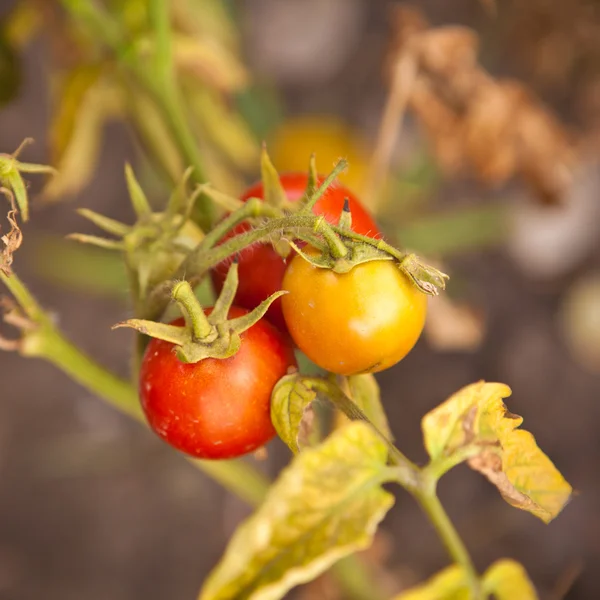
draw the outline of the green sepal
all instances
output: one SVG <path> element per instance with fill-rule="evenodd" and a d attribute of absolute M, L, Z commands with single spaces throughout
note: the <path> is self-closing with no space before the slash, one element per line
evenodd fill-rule
<path fill-rule="evenodd" d="M 127 163 L 125 167 L 125 174 L 127 186 L 132 206 L 138 218 L 142 218 L 151 214 L 151 208 L 149 202 L 134 173 L 129 163 Z"/>
<path fill-rule="evenodd" d="M 307 185 L 305 194 L 306 198 L 310 198 L 315 191 L 316 191 L 318 183 L 318 173 L 316 165 L 316 159 L 314 151 L 310 157 L 309 163 Z"/>
<path fill-rule="evenodd" d="M 226 320 L 236 295 L 239 280 L 238 273 L 238 264 L 236 259 L 231 265 L 229 269 L 220 294 L 213 308 L 211 315 L 216 322 Z"/>
<path fill-rule="evenodd" d="M 66 236 L 67 239 L 90 245 L 110 250 L 123 251 L 125 250 L 125 245 L 122 241 L 104 238 L 92 235 L 72 233 Z"/>
<path fill-rule="evenodd" d="M 166 215 L 171 216 L 179 214 L 187 214 L 191 209 L 190 204 L 186 190 L 187 188 L 188 182 L 193 172 L 193 167 L 188 167 L 182 176 L 171 194 L 167 204 Z M 197 196 L 198 195 L 193 195 L 194 202 Z"/>
<path fill-rule="evenodd" d="M 81 216 L 87 219 L 93 223 L 99 228 L 106 232 L 114 235 L 118 237 L 123 237 L 131 231 L 132 228 L 116 220 L 110 218 L 86 208 L 81 208 L 77 209 L 77 213 Z"/>
<path fill-rule="evenodd" d="M 19 172 L 14 168 L 5 174 L 0 174 L 0 178 L 3 184 L 13 192 L 22 220 L 27 221 L 29 217 L 29 211 L 27 194 L 25 184 Z M 0 161 L 0 171 L 4 171 L 3 166 Z M 16 161 L 12 160 L 13 164 L 16 164 Z M 4 158 L 0 158 L 1 162 Z"/>
<path fill-rule="evenodd" d="M 207 183 L 199 186 L 198 188 L 204 196 L 209 198 L 215 205 L 223 209 L 229 213 L 232 213 L 246 204 L 237 198 L 223 192 L 217 190 Z"/>
<path fill-rule="evenodd" d="M 126 328 L 131 328 L 145 335 L 166 341 L 179 346 L 183 346 L 187 341 L 188 335 L 184 327 L 140 319 L 131 319 L 115 324 L 111 329 Z"/>
<path fill-rule="evenodd" d="M 259 321 L 264 316 L 271 305 L 276 299 L 288 293 L 289 292 L 281 290 L 272 294 L 249 313 L 241 317 L 236 318 L 229 321 L 230 326 L 232 330 L 240 334 L 247 330 Z"/>
<path fill-rule="evenodd" d="M 432 266 L 422 263 L 417 256 L 413 254 L 409 254 L 399 262 L 399 266 L 404 273 L 408 275 L 419 289 L 424 293 L 428 295 L 435 296 L 439 294 L 439 289 L 444 290 L 449 276 Z"/>
<path fill-rule="evenodd" d="M 25 146 L 34 141 L 30 138 L 26 138 L 13 154 L 0 154 L 0 185 L 6 187 L 13 193 L 21 218 L 24 222 L 28 220 L 29 216 L 29 209 L 27 192 L 25 183 L 20 173 L 30 173 L 55 174 L 56 170 L 49 166 L 36 164 L 19 162 L 17 158 Z"/>
<path fill-rule="evenodd" d="M 261 177 L 263 185 L 264 202 L 272 206 L 281 207 L 287 205 L 287 196 L 284 189 L 277 172 L 269 156 L 265 145 L 263 145 L 261 156 Z"/>

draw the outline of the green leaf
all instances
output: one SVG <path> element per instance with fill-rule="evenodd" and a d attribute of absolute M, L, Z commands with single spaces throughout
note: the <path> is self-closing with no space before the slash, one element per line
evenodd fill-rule
<path fill-rule="evenodd" d="M 266 146 L 263 146 L 261 154 L 261 177 L 263 185 L 263 189 L 264 201 L 272 206 L 279 207 L 285 206 L 287 202 L 287 196 L 276 170 L 271 160 L 267 151 Z"/>
<path fill-rule="evenodd" d="M 306 410 L 316 398 L 316 393 L 303 385 L 302 378 L 297 372 L 283 377 L 277 384 L 272 392 L 271 405 L 271 419 L 279 437 L 283 440 L 294 453 L 300 452 L 299 437 L 300 429 Z"/>
<path fill-rule="evenodd" d="M 403 246 L 424 255 L 450 255 L 476 248 L 498 244 L 506 239 L 508 227 L 508 212 L 505 206 L 478 206 L 453 211 L 445 214 L 437 214 L 416 220 L 397 231 L 397 238 Z"/>
<path fill-rule="evenodd" d="M 123 299 L 127 297 L 129 284 L 125 267 L 121 256 L 114 252 L 90 246 L 78 245 L 60 238 L 51 236 L 32 239 L 32 245 L 25 247 L 27 257 L 37 274 L 45 279 L 63 286 L 71 290 L 82 291 L 86 293 L 104 295 Z"/>
<path fill-rule="evenodd" d="M 547 523 L 557 516 L 570 498 L 572 489 L 550 460 L 538 447 L 532 434 L 526 431 L 517 429 L 522 424 L 522 418 L 508 412 L 502 399 L 511 395 L 511 390 L 505 384 L 478 382 L 460 390 L 445 402 L 423 417 L 422 424 L 425 446 L 431 458 L 430 471 L 442 473 L 463 460 L 468 460 L 471 467 L 485 475 L 498 489 L 508 503 L 533 514 Z"/>
<path fill-rule="evenodd" d="M 377 526 L 393 503 L 393 496 L 379 487 L 385 479 L 386 447 L 366 423 L 353 423 L 331 435 L 320 447 L 307 450 L 297 456 L 272 487 L 263 505 L 235 533 L 221 562 L 208 578 L 200 594 L 200 600 L 277 600 L 294 586 L 313 579 L 342 557 L 369 546 Z"/>
<path fill-rule="evenodd" d="M 468 581 L 463 569 L 458 565 L 453 565 L 438 573 L 426 582 L 408 590 L 395 597 L 394 600 L 470 600 L 471 596 L 468 585 Z M 516 595 L 513 600 L 517 599 Z"/>
<path fill-rule="evenodd" d="M 498 600 L 537 600 L 538 597 L 534 587 L 522 565 L 515 561 L 508 559 L 504 559 L 496 562 L 487 570 L 483 577 L 482 581 L 484 590 L 487 594 L 491 594 Z"/>
<path fill-rule="evenodd" d="M 277 90 L 268 84 L 261 82 L 253 82 L 250 87 L 240 91 L 234 96 L 235 106 L 237 111 L 249 126 L 255 139 L 260 140 L 266 139 L 269 135 L 283 119 L 283 110 Z"/>

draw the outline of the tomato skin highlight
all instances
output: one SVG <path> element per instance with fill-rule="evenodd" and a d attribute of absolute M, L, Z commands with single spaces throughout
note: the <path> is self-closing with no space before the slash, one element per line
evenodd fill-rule
<path fill-rule="evenodd" d="M 270 418 L 270 398 L 273 387 L 289 368 L 296 366 L 292 348 L 279 331 L 263 319 L 241 335 L 241 347 L 235 355 L 226 359 L 207 358 L 196 363 L 182 363 L 175 354 L 173 344 L 152 338 L 145 352 L 140 373 L 139 392 L 143 409 L 152 430 L 170 445 L 191 456 L 207 459 L 222 459 L 233 458 L 256 450 L 274 437 L 275 431 Z M 247 314 L 247 310 L 233 306 L 228 317 L 234 318 Z M 184 326 L 184 319 L 177 319 L 171 324 Z"/>
<path fill-rule="evenodd" d="M 235 300 L 236 305 L 252 309 L 272 294 L 282 289 L 281 285 L 286 268 L 286 261 L 276 253 L 270 244 L 257 244 L 241 251 L 239 255 L 239 284 Z M 315 205 L 314 212 L 324 216 L 329 223 L 337 224 L 344 205 L 344 199 L 348 197 L 352 218 L 352 229 L 360 234 L 378 237 L 380 232 L 375 222 L 353 193 L 342 185 L 334 183 Z M 305 173 L 286 173 L 279 176 L 289 201 L 297 202 L 304 196 L 309 176 Z M 281 307 L 281 299 L 277 299 L 267 311 L 267 319 L 283 332 L 287 330 Z M 216 293 L 220 293 L 227 274 L 230 262 L 225 261 L 211 270 L 211 277 Z M 246 190 L 240 200 L 245 201 L 252 197 L 264 198 L 263 184 L 259 182 Z M 248 223 L 242 223 L 222 239 L 223 241 L 250 229 Z M 321 175 L 318 180 L 319 185 L 325 180 Z"/>
<path fill-rule="evenodd" d="M 392 261 L 377 261 L 360 264 L 347 273 L 338 274 L 329 269 L 316 268 L 301 257 L 297 255 L 289 265 L 283 280 L 283 289 L 290 293 L 282 297 L 282 307 L 290 335 L 296 344 L 314 363 L 331 372 L 343 375 L 377 372 L 388 368 L 404 358 L 416 343 L 423 329 L 427 308 L 427 298 Z"/>

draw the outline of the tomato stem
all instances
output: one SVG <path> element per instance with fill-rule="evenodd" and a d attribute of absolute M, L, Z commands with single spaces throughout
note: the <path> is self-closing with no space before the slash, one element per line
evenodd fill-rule
<path fill-rule="evenodd" d="M 411 493 L 417 490 L 419 485 L 419 468 L 411 461 L 374 425 L 364 413 L 344 392 L 336 383 L 319 377 L 303 377 L 302 381 L 308 388 L 322 393 L 340 410 L 351 420 L 359 420 L 367 422 L 386 444 L 389 450 L 389 460 L 392 465 L 396 480 Z"/>
<path fill-rule="evenodd" d="M 428 477 L 421 470 L 421 483 L 419 487 L 413 494 L 434 527 L 453 561 L 462 567 L 466 575 L 471 593 L 471 597 L 475 600 L 481 600 L 482 594 L 480 580 L 469 553 L 439 499 L 436 492 L 437 479 Z"/>
<path fill-rule="evenodd" d="M 310 233 L 318 233 L 324 238 L 334 258 L 344 258 L 348 251 L 342 241 L 343 238 L 368 244 L 395 258 L 403 269 L 414 279 L 410 269 L 431 275 L 432 280 L 436 281 L 436 285 L 443 286 L 446 276 L 432 267 L 425 267 L 415 260 L 406 265 L 406 259 L 413 256 L 395 248 L 381 239 L 374 239 L 327 223 L 323 217 L 302 212 L 280 218 L 271 218 L 264 226 L 237 234 L 215 247 L 216 242 L 233 227 L 247 217 L 242 206 L 219 225 L 219 236 L 209 233 L 200 244 L 190 252 L 175 274 L 175 278 L 186 278 L 193 286 L 198 284 L 210 269 L 247 247 L 259 242 L 266 241 L 275 233 L 292 238 L 300 237 L 310 243 Z M 147 299 L 143 318 L 157 319 L 166 307 L 173 282 L 167 281 L 156 286 Z M 314 240 L 316 248 L 321 246 L 318 238 Z M 266 208 L 256 206 L 261 215 Z M 431 288 L 426 293 L 435 293 Z M 251 207 L 248 212 L 253 213 Z"/>
<path fill-rule="evenodd" d="M 193 341 L 203 342 L 207 342 L 216 336 L 216 330 L 210 323 L 191 286 L 188 281 L 181 281 L 173 286 L 171 297 L 180 305 L 187 325 L 191 332 Z"/>
<path fill-rule="evenodd" d="M 344 159 L 340 159 L 337 163 L 334 168 L 319 187 L 312 195 L 302 207 L 302 213 L 311 212 L 318 201 L 324 194 L 340 173 L 346 169 L 348 165 L 347 161 Z"/>
<path fill-rule="evenodd" d="M 343 258 L 348 255 L 348 249 L 326 220 L 324 216 L 319 216 L 315 227 L 315 231 L 322 234 L 328 246 L 330 252 L 333 258 L 338 259 Z"/>
<path fill-rule="evenodd" d="M 207 233 L 196 251 L 199 252 L 213 248 L 222 238 L 239 224 L 250 218 L 262 217 L 279 218 L 283 216 L 282 210 L 267 204 L 258 198 L 251 198 L 239 208 L 229 215 L 214 227 L 211 231 Z"/>

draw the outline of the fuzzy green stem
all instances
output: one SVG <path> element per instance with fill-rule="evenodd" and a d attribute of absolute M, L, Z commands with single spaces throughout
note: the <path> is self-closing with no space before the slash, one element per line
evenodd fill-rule
<path fill-rule="evenodd" d="M 348 164 L 345 159 L 341 159 L 335 166 L 331 173 L 326 178 L 321 185 L 313 194 L 304 205 L 302 209 L 303 212 L 307 212 L 312 211 L 315 205 L 318 201 L 325 193 L 329 187 L 334 181 L 339 174 L 345 170 Z"/>
<path fill-rule="evenodd" d="M 325 217 L 320 217 L 315 226 L 315 231 L 322 234 L 327 244 L 332 257 L 338 259 L 343 258 L 348 255 L 348 250 L 342 241 L 327 222 Z"/>
<path fill-rule="evenodd" d="M 422 468 L 422 476 L 425 478 L 430 478 L 437 481 L 445 474 L 456 466 L 476 455 L 480 454 L 481 448 L 475 445 L 467 445 L 453 452 L 448 456 L 443 456 L 432 461 Z"/>
<path fill-rule="evenodd" d="M 43 323 L 49 320 L 46 314 L 15 273 L 8 276 L 0 269 L 0 281 L 2 281 L 11 293 L 21 308 L 31 320 L 39 323 Z"/>
<path fill-rule="evenodd" d="M 302 215 L 298 214 L 280 219 L 272 219 L 265 226 L 242 233 L 230 238 L 223 243 L 210 249 L 203 248 L 202 243 L 193 250 L 179 268 L 174 277 L 178 279 L 187 278 L 193 287 L 198 284 L 209 270 L 243 249 L 253 244 L 267 239 L 275 231 L 289 229 L 292 233 L 298 228 L 314 230 L 315 221 L 319 218 L 314 215 Z M 156 321 L 166 306 L 173 283 L 171 280 L 157 286 L 150 295 L 143 318 Z"/>
<path fill-rule="evenodd" d="M 115 376 L 83 353 L 75 346 L 52 327 L 43 326 L 36 330 L 25 334 L 21 350 L 23 356 L 43 358 L 67 374 L 70 378 L 105 400 L 109 401 L 115 408 L 133 418 L 142 421 L 144 417 L 135 391 L 129 383 Z"/>
<path fill-rule="evenodd" d="M 481 589 L 479 577 L 468 552 L 463 542 L 442 505 L 437 495 L 436 488 L 437 480 L 422 475 L 420 488 L 413 494 L 439 535 L 448 553 L 454 562 L 462 567 L 466 575 L 473 600 L 481 600 Z"/>
<path fill-rule="evenodd" d="M 233 212 L 220 222 L 209 232 L 206 235 L 198 248 L 198 252 L 204 251 L 213 247 L 228 233 L 234 229 L 237 225 L 250 218 L 264 217 L 275 218 L 282 218 L 282 210 L 267 204 L 258 198 L 251 198 L 242 206 Z"/>
<path fill-rule="evenodd" d="M 172 292 L 172 298 L 179 304 L 182 309 L 186 323 L 191 329 L 194 342 L 195 341 L 207 340 L 215 330 L 208 320 L 201 305 L 196 297 L 192 288 L 187 281 L 181 281 L 174 285 Z"/>

